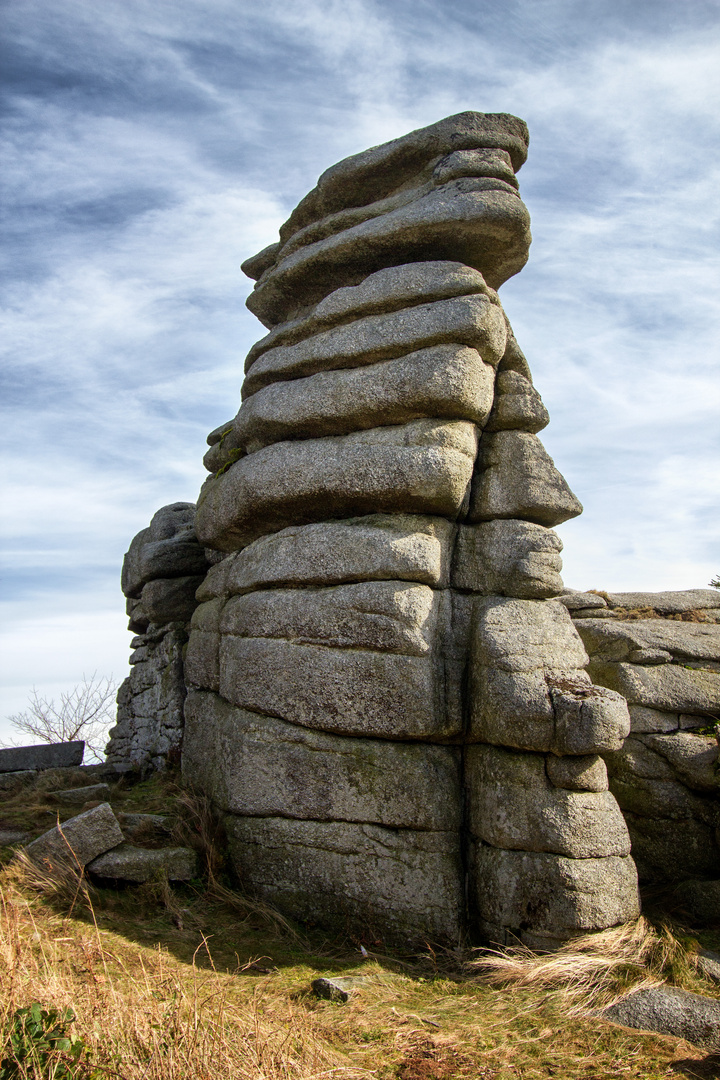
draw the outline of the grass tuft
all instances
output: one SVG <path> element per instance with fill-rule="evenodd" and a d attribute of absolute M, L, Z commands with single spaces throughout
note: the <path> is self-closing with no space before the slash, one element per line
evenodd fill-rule
<path fill-rule="evenodd" d="M 643 916 L 634 922 L 577 938 L 550 954 L 539 955 L 522 945 L 502 950 L 492 950 L 467 965 L 476 978 L 491 986 L 514 987 L 556 992 L 569 1016 L 579 1016 L 591 1010 L 605 1008 L 627 993 L 667 983 L 697 989 L 695 983 L 698 978 L 697 943 L 680 939 L 664 926 L 658 933 Z"/>

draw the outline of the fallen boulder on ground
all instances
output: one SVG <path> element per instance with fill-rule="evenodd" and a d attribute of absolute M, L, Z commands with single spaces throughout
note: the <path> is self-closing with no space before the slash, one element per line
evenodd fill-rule
<path fill-rule="evenodd" d="M 7 747 L 0 749 L 0 773 L 14 772 L 24 770 L 41 770 L 79 766 L 83 759 L 85 745 L 84 740 L 52 744 L 44 744 L 20 747 Z"/>
<path fill-rule="evenodd" d="M 338 1002 L 347 1002 L 350 995 L 367 986 L 372 980 L 367 976 L 341 976 L 337 977 L 321 977 L 314 980 L 312 984 L 313 990 L 318 997 Z"/>
<path fill-rule="evenodd" d="M 140 848 L 128 843 L 123 843 L 97 858 L 88 864 L 88 870 L 101 877 L 136 882 L 146 882 L 156 877 L 166 875 L 169 881 L 188 881 L 198 875 L 198 862 L 196 853 L 191 849 L 182 847 L 155 849 Z"/>
<path fill-rule="evenodd" d="M 698 954 L 697 961 L 697 965 L 700 973 L 708 979 L 715 982 L 720 982 L 720 954 L 711 950 L 701 949 Z"/>
<path fill-rule="evenodd" d="M 712 1051 L 720 1051 L 720 1001 L 668 986 L 658 986 L 631 993 L 600 1013 L 602 1018 L 628 1027 L 655 1032 L 684 1039 L 698 1047 Z"/>
<path fill-rule="evenodd" d="M 85 786 L 77 788 L 51 792 L 52 799 L 66 805 L 77 806 L 81 806 L 92 800 L 106 800 L 110 792 L 109 784 L 103 783 Z"/>
<path fill-rule="evenodd" d="M 158 839 L 167 837 L 172 830 L 172 818 L 163 815 L 144 813 L 120 812 L 117 816 L 126 839 L 138 842 Z"/>
<path fill-rule="evenodd" d="M 29 837 L 28 833 L 21 830 L 9 828 L 0 828 L 0 847 L 6 847 L 25 842 Z"/>
<path fill-rule="evenodd" d="M 124 838 L 119 824 L 109 804 L 105 802 L 54 827 L 30 843 L 25 849 L 29 857 L 36 863 L 52 870 L 55 866 L 69 863 L 84 866 L 102 854 L 122 843 Z"/>

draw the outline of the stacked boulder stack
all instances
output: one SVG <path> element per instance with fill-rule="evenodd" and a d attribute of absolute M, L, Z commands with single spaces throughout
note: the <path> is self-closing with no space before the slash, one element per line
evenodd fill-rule
<path fill-rule="evenodd" d="M 200 495 L 194 523 L 199 544 L 222 554 L 199 586 L 187 650 L 183 772 L 224 810 L 232 860 L 247 887 L 296 917 L 327 925 L 365 927 L 384 940 L 457 942 L 469 923 L 494 942 L 517 939 L 538 947 L 634 918 L 638 912 L 637 880 L 626 825 L 609 785 L 602 755 L 620 751 L 631 724 L 622 694 L 590 682 L 588 655 L 560 595 L 560 540 L 551 529 L 582 509 L 536 436 L 549 419 L 495 290 L 527 261 L 530 221 L 515 179 L 527 151 L 527 127 L 515 117 L 467 112 L 345 160 L 327 171 L 280 230 L 280 240 L 243 265 L 257 283 L 247 304 L 269 331 L 248 353 L 240 411 L 210 435 L 206 464 L 211 474 Z"/>
<path fill-rule="evenodd" d="M 179 754 L 184 721 L 183 710 L 186 691 L 183 664 L 183 653 L 188 637 L 189 621 L 197 604 L 195 594 L 209 567 L 205 552 L 197 540 L 193 524 L 195 504 L 173 503 L 157 511 L 148 527 L 135 536 L 124 559 L 122 574 L 122 590 L 126 597 L 129 629 L 136 634 L 131 643 L 131 673 L 119 687 L 117 723 L 111 730 L 106 753 L 108 763 L 159 769 Z"/>

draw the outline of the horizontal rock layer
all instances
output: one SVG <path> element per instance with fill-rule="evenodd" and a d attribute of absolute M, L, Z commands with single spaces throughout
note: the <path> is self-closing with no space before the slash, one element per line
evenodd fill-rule
<path fill-rule="evenodd" d="M 482 272 L 493 288 L 519 270 L 526 260 L 529 241 L 528 214 L 517 195 L 514 171 L 524 159 L 526 145 L 522 122 L 510 116 L 489 116 L 466 112 L 345 161 L 323 174 L 315 191 L 303 200 L 281 231 L 281 240 L 242 265 L 246 273 L 259 279 L 247 306 L 267 325 L 285 321 L 339 285 L 355 285 L 354 276 L 409 261 L 459 259 Z"/>
<path fill-rule="evenodd" d="M 373 825 L 342 822 L 297 821 L 284 818 L 244 818 L 226 814 L 225 823 L 231 857 L 243 883 L 256 894 L 294 917 L 342 930 L 370 932 L 384 940 L 420 944 L 424 941 L 456 942 L 459 938 L 463 907 L 459 833 L 389 829 Z"/>
<path fill-rule="evenodd" d="M 316 732 L 231 706 L 212 693 L 191 692 L 186 706 L 186 723 L 182 769 L 211 796 L 219 807 L 234 814 L 257 817 L 279 816 L 320 821 L 350 821 L 391 827 L 447 832 L 459 829 L 461 805 L 459 751 L 455 748 L 342 737 Z"/>
<path fill-rule="evenodd" d="M 276 531 L 287 525 L 380 512 L 434 514 L 454 519 L 461 513 L 468 496 L 477 445 L 477 430 L 471 423 L 418 420 L 402 426 L 373 429 L 344 436 L 275 444 L 238 461 L 227 472 L 207 481 L 201 492 L 195 526 L 201 542 L 225 552 L 241 548 L 263 534 Z"/>

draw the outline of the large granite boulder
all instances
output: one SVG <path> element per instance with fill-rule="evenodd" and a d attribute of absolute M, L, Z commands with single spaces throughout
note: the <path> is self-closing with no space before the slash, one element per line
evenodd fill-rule
<path fill-rule="evenodd" d="M 631 725 L 622 695 L 593 684 L 585 671 L 588 655 L 563 603 L 559 539 L 551 528 L 582 509 L 536 436 L 549 419 L 495 290 L 525 263 L 530 236 L 515 174 L 525 159 L 528 131 L 514 116 L 461 113 L 328 169 L 280 230 L 280 239 L 243 265 L 257 283 L 247 304 L 269 330 L 247 354 L 240 410 L 208 435 L 208 478 L 199 499 L 194 527 L 200 543 L 217 553 L 197 592 L 183 672 L 188 685 L 182 762 L 185 777 L 209 793 L 224 816 L 231 856 L 244 885 L 297 918 L 405 941 L 458 941 L 468 920 L 496 942 L 512 935 L 543 946 L 636 916 L 639 907 L 628 834 L 599 753 L 619 751 Z"/>

